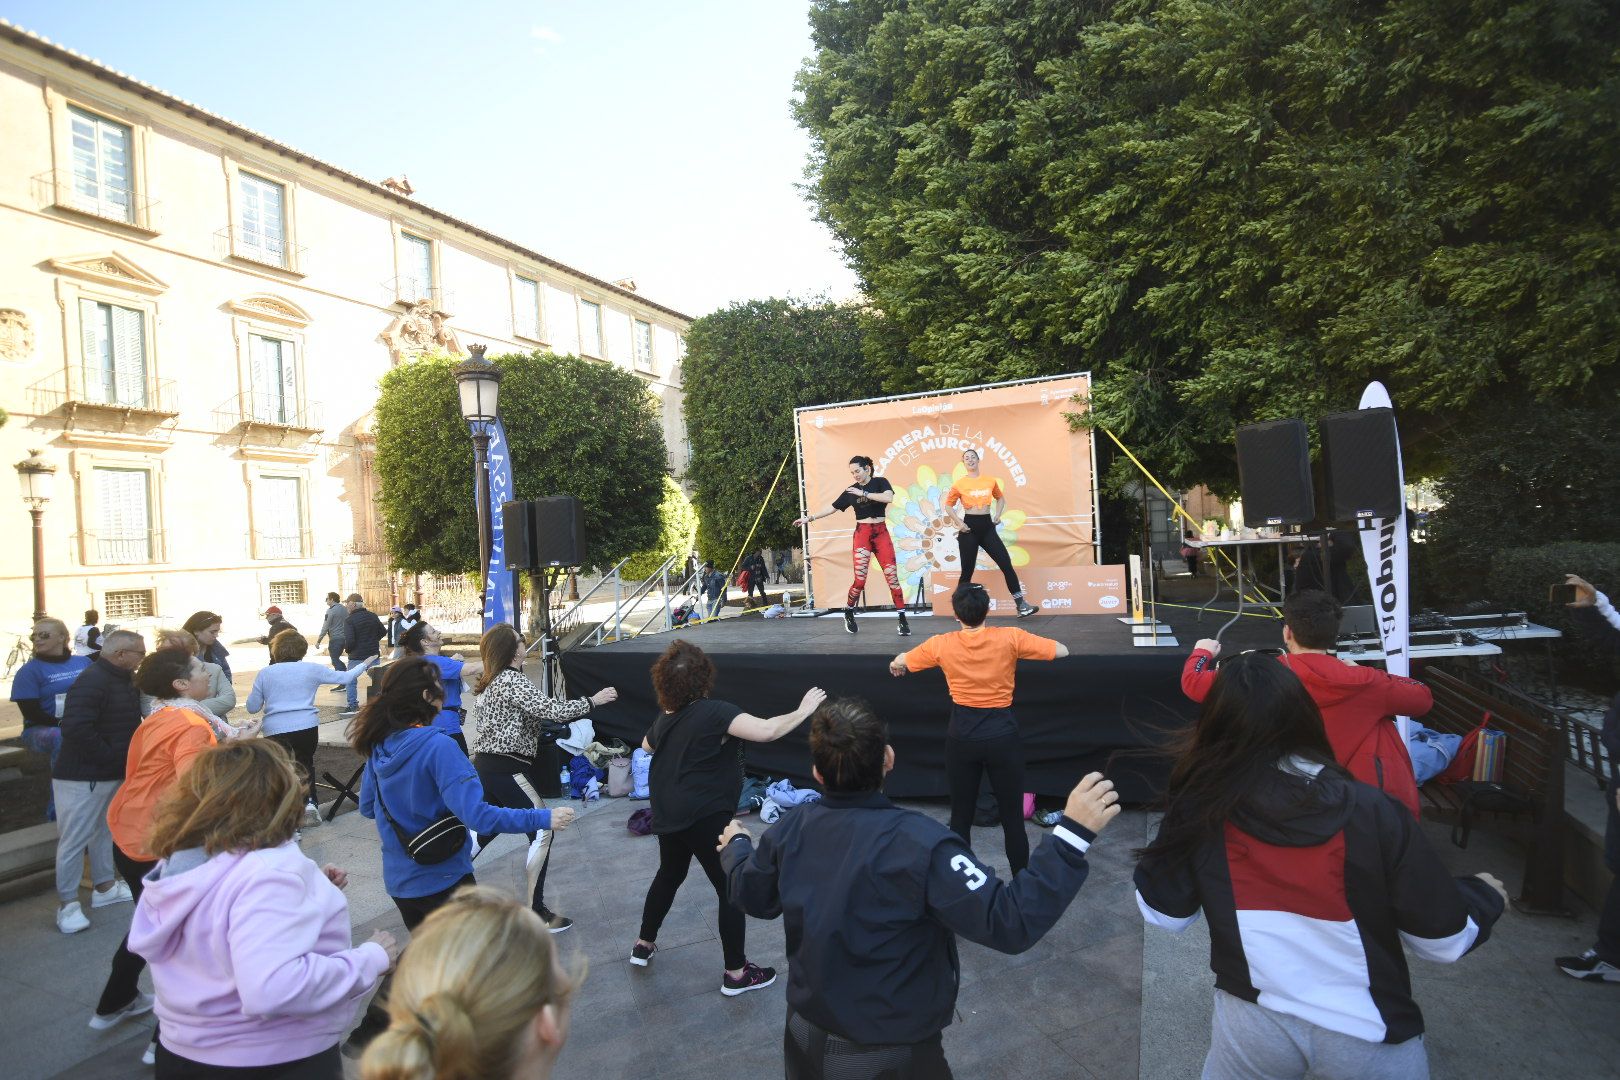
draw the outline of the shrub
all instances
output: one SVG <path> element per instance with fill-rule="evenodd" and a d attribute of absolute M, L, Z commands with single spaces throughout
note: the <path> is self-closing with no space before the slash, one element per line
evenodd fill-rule
<path fill-rule="evenodd" d="M 1563 581 L 1566 574 L 1576 573 L 1613 598 L 1620 595 L 1620 543 L 1563 542 L 1535 547 L 1502 549 L 1493 554 L 1485 581 L 1486 593 L 1493 606 L 1525 611 L 1533 621 L 1562 630 L 1566 635 L 1558 650 L 1561 657 L 1585 673 L 1620 679 L 1620 657 L 1590 636 L 1565 606 L 1549 604 L 1549 586 Z"/>

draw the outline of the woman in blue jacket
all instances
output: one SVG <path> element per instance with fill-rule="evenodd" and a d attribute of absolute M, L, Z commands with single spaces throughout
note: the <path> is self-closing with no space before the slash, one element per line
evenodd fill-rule
<path fill-rule="evenodd" d="M 403 917 L 406 929 L 412 929 L 462 885 L 476 884 L 472 870 L 472 834 L 519 833 L 565 827 L 573 820 L 573 809 L 510 809 L 489 805 L 472 763 L 446 732 L 433 725 L 444 704 L 444 688 L 437 668 L 424 658 L 406 658 L 389 665 L 379 690 L 368 700 L 348 730 L 351 746 L 367 761 L 360 796 L 360 813 L 376 820 L 382 846 L 384 886 Z M 424 864 L 413 861 L 396 834 L 395 825 L 408 838 L 447 814 L 454 814 L 470 832 L 459 852 L 441 863 Z"/>
<path fill-rule="evenodd" d="M 483 670 L 482 661 L 468 661 L 443 655 L 443 636 L 438 629 L 424 621 L 412 626 L 401 635 L 398 644 L 404 658 L 424 658 L 438 669 L 445 691 L 444 703 L 434 722 L 435 726 L 446 732 L 464 753 L 469 754 L 462 728 L 464 716 L 462 697 L 464 680 L 477 677 Z"/>

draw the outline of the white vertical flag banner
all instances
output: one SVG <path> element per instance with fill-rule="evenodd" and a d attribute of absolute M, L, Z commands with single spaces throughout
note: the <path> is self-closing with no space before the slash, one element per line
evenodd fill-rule
<path fill-rule="evenodd" d="M 1360 532 L 1363 555 L 1367 566 L 1370 593 L 1379 628 L 1387 670 L 1391 675 L 1410 676 L 1410 666 L 1408 545 L 1409 541 L 1405 509 L 1404 470 L 1400 453 L 1397 423 L 1396 464 L 1401 491 L 1401 510 L 1394 519 L 1371 519 Z M 1364 389 L 1358 408 L 1394 408 L 1387 389 L 1375 380 Z M 1398 716 L 1395 721 L 1404 741 L 1410 741 L 1411 717 Z"/>

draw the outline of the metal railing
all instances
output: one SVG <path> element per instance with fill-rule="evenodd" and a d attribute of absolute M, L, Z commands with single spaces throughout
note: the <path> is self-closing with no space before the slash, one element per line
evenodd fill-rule
<path fill-rule="evenodd" d="M 594 595 L 599 590 L 611 580 L 617 590 L 619 583 L 619 574 L 624 564 L 629 561 L 627 556 L 614 565 L 601 579 L 559 616 L 552 621 L 552 631 L 559 639 L 568 633 L 579 624 L 583 607 Z"/>
<path fill-rule="evenodd" d="M 414 276 L 402 275 L 383 281 L 382 286 L 394 302 L 414 304 L 424 301 L 434 310 L 448 315 L 455 299 L 455 293 L 441 285 L 437 285 Z"/>
<path fill-rule="evenodd" d="M 119 389 L 116 379 L 99 378 L 100 372 L 87 372 L 81 364 L 69 365 L 65 387 L 60 373 L 38 381 L 29 387 L 36 411 L 44 415 L 68 404 L 170 416 L 179 414 L 176 380 L 147 378 Z"/>
<path fill-rule="evenodd" d="M 36 203 L 41 208 L 54 206 L 113 222 L 151 231 L 153 212 L 160 203 L 131 188 L 120 188 L 101 183 L 96 184 L 97 192 L 93 195 L 78 188 L 79 178 L 70 170 L 48 170 L 32 177 Z"/>
<path fill-rule="evenodd" d="M 303 273 L 307 271 L 307 246 L 288 244 L 285 237 L 278 238 L 250 236 L 238 226 L 227 226 L 214 233 L 215 253 L 218 258 L 233 257 L 273 268 Z"/>
<path fill-rule="evenodd" d="M 312 400 L 294 401 L 279 395 L 262 394 L 250 390 L 225 403 L 215 410 L 216 420 L 225 431 L 242 424 L 248 424 L 306 431 L 323 431 L 323 407 L 321 402 Z"/>
<path fill-rule="evenodd" d="M 105 534 L 101 533 L 86 533 L 87 547 L 98 565 L 137 565 L 163 562 L 163 535 L 161 530 L 145 530 Z"/>
<path fill-rule="evenodd" d="M 1497 696 L 1506 703 L 1534 716 L 1563 734 L 1567 760 L 1578 769 L 1592 776 L 1600 788 L 1606 784 L 1609 774 L 1608 754 L 1601 742 L 1601 728 L 1595 728 L 1575 718 L 1566 710 L 1552 706 L 1512 686 L 1488 677 L 1461 665 L 1448 665 L 1447 670 L 1475 688 Z"/>
<path fill-rule="evenodd" d="M 310 549 L 311 534 L 308 529 L 294 532 L 254 532 L 253 556 L 258 559 L 298 559 L 306 557 Z"/>

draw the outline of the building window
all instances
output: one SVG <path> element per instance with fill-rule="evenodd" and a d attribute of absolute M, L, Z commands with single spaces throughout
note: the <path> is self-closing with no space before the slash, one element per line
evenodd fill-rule
<path fill-rule="evenodd" d="M 514 332 L 518 336 L 540 341 L 540 287 L 537 280 L 519 276 L 515 279 L 514 302 L 515 306 L 514 319 Z"/>
<path fill-rule="evenodd" d="M 286 189 L 284 185 L 242 171 L 239 176 L 239 226 L 235 254 L 277 267 L 287 267 L 286 220 Z"/>
<path fill-rule="evenodd" d="M 105 592 L 100 609 L 100 613 L 104 621 L 109 623 L 151 617 L 155 614 L 155 595 L 153 590 L 114 590 Z"/>
<path fill-rule="evenodd" d="M 581 355 L 604 359 L 602 344 L 602 313 L 600 304 L 580 299 Z"/>
<path fill-rule="evenodd" d="M 145 469 L 110 468 L 95 467 L 93 473 L 98 528 L 95 547 L 97 561 L 104 564 L 143 564 L 153 562 L 154 540 L 150 491 L 151 474 Z"/>
<path fill-rule="evenodd" d="M 274 606 L 289 605 L 301 605 L 305 604 L 306 590 L 305 581 L 274 581 L 269 584 L 268 593 L 269 603 Z"/>
<path fill-rule="evenodd" d="M 70 108 L 73 173 L 72 202 L 75 207 L 100 216 L 131 223 L 135 221 L 135 204 L 133 194 L 132 133 L 129 127 L 76 108 Z"/>
<path fill-rule="evenodd" d="M 295 354 L 292 342 L 255 334 L 250 336 L 251 389 L 249 414 L 253 420 L 267 424 L 289 425 L 299 423 L 299 416 Z"/>
<path fill-rule="evenodd" d="M 434 288 L 431 240 L 401 232 L 402 248 L 402 271 L 399 293 L 401 299 L 414 302 L 433 299 Z"/>
<path fill-rule="evenodd" d="M 267 559 L 303 558 L 304 548 L 301 479 L 297 477 L 277 476 L 262 476 L 255 483 L 257 502 L 255 521 L 258 536 L 257 557 Z"/>
<path fill-rule="evenodd" d="M 637 319 L 633 321 L 634 364 L 638 371 L 653 372 L 652 339 L 652 327 L 650 323 Z"/>
<path fill-rule="evenodd" d="M 84 387 L 87 399 L 100 403 L 144 407 L 148 404 L 143 311 L 100 302 L 80 299 L 80 324 L 82 344 Z"/>

